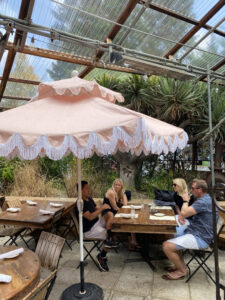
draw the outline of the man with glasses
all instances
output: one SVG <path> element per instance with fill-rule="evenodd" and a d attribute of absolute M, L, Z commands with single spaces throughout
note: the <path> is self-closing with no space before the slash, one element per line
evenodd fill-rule
<path fill-rule="evenodd" d="M 177 233 L 174 238 L 167 241 L 163 243 L 163 250 L 166 255 L 173 264 L 174 265 L 166 269 L 170 272 L 161 278 L 168 280 L 177 280 L 182 279 L 186 276 L 187 272 L 187 268 L 184 262 L 181 250 L 186 248 L 189 249 L 200 249 L 207 248 L 211 242 L 213 238 L 212 210 L 212 201 L 211 197 L 207 193 L 207 183 L 203 180 L 194 179 L 191 187 L 192 193 L 196 200 L 190 207 L 189 205 L 190 197 L 187 192 L 183 197 L 183 204 L 181 210 L 181 217 L 186 218 L 192 216 L 193 217 L 188 226 L 181 227 L 177 227 Z"/>

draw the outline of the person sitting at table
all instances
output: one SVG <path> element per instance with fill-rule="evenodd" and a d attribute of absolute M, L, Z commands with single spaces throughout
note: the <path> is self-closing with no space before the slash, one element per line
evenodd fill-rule
<path fill-rule="evenodd" d="M 188 188 L 186 182 L 183 178 L 175 178 L 173 181 L 173 189 L 175 193 L 173 197 L 174 201 L 176 204 L 176 209 L 178 214 L 177 219 L 179 226 L 181 226 L 185 224 L 189 224 L 189 220 L 188 222 L 187 219 L 191 219 L 191 217 L 184 219 L 181 215 L 181 210 L 183 203 L 183 196 L 185 196 L 188 192 Z M 191 195 L 189 206 L 193 204 L 194 200 L 195 200 L 193 195 Z"/>
<path fill-rule="evenodd" d="M 109 239 L 113 240 L 112 239 L 112 231 L 111 233 L 112 225 L 112 221 L 114 216 L 123 205 L 127 205 L 127 197 L 125 193 L 124 188 L 123 181 L 119 178 L 118 178 L 114 180 L 114 181 L 111 188 L 109 188 L 105 194 L 105 196 L 103 202 L 104 204 L 108 204 L 110 207 L 109 209 L 105 209 L 102 213 L 105 219 L 106 225 L 107 230 Z M 131 235 L 128 239 L 128 244 L 129 242 L 128 249 L 131 250 L 135 250 L 140 248 L 136 240 L 136 235 L 132 232 Z"/>
<path fill-rule="evenodd" d="M 104 247 L 102 251 L 97 255 L 97 259 L 99 266 L 102 271 L 109 271 L 106 255 L 110 248 L 117 248 L 119 243 L 107 239 L 107 233 L 105 221 L 104 217 L 98 217 L 101 212 L 106 209 L 110 209 L 110 206 L 108 204 L 104 204 L 99 207 L 97 207 L 94 201 L 90 196 L 90 190 L 89 185 L 87 181 L 82 181 L 81 184 L 82 191 L 83 207 L 83 229 L 84 237 L 92 239 L 96 239 L 95 238 L 104 240 Z M 75 215 L 78 221 L 79 219 L 79 212 L 77 202 L 75 204 Z M 78 189 L 78 184 L 77 187 Z"/>
<path fill-rule="evenodd" d="M 186 218 L 192 216 L 193 217 L 188 226 L 177 227 L 177 233 L 174 238 L 168 240 L 163 243 L 163 250 L 165 254 L 174 265 L 166 269 L 170 272 L 167 274 L 162 276 L 163 279 L 170 280 L 177 280 L 182 279 L 186 276 L 187 272 L 187 267 L 185 264 L 182 254 L 182 249 L 203 249 L 208 247 L 212 240 L 213 236 L 212 211 L 212 200 L 210 196 L 206 193 L 207 189 L 207 183 L 203 180 L 195 179 L 192 183 L 192 188 L 191 186 L 192 193 L 197 200 L 189 207 L 190 197 L 187 193 L 182 196 L 183 202 L 180 214 L 181 214 L 181 217 Z"/>

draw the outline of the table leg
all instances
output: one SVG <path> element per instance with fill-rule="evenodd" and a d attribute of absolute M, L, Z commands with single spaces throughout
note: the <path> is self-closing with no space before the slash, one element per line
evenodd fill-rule
<path fill-rule="evenodd" d="M 125 261 L 126 263 L 137 262 L 143 261 L 147 262 L 150 267 L 153 271 L 156 271 L 156 267 L 153 265 L 151 261 L 152 259 L 149 255 L 149 235 L 147 234 L 143 234 L 142 240 L 143 244 L 142 245 L 141 252 L 142 258 L 130 259 L 126 259 Z"/>

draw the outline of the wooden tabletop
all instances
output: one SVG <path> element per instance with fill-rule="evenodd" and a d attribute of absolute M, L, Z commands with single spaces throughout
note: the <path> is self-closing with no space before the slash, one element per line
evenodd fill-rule
<path fill-rule="evenodd" d="M 21 206 L 21 211 L 14 213 L 3 211 L 0 214 L 0 223 L 7 225 L 16 225 L 24 227 L 44 229 L 50 226 L 53 215 L 44 215 L 39 212 L 40 209 L 47 210 L 49 210 L 55 213 L 60 210 L 64 209 L 63 215 L 64 215 L 73 210 L 74 204 L 73 202 L 57 201 L 57 203 L 62 203 L 62 206 L 57 208 L 50 206 L 50 200 L 36 200 L 34 201 L 38 204 L 34 206 L 28 205 L 26 201 L 21 201 L 22 205 Z"/>
<path fill-rule="evenodd" d="M 115 232 L 123 232 L 136 233 L 159 234 L 172 234 L 176 233 L 176 229 L 177 223 L 176 221 L 158 220 L 150 220 L 149 217 L 151 213 L 150 208 L 148 204 L 144 204 L 140 210 L 135 209 L 135 213 L 138 214 L 138 218 L 133 219 L 119 218 L 115 217 L 113 218 L 112 231 Z M 174 216 L 174 210 L 161 210 L 161 209 L 157 212 L 163 213 L 168 216 Z M 130 213 L 131 209 L 129 208 L 120 208 L 118 213 Z"/>
<path fill-rule="evenodd" d="M 24 252 L 20 254 L 15 258 L 7 259 L 0 260 L 0 274 L 12 275 L 12 281 L 9 283 L 0 283 L 0 299 L 8 300 L 9 299 L 19 300 L 24 298 L 24 296 L 30 292 L 39 282 L 40 278 L 40 262 L 39 257 L 35 253 L 28 249 L 24 249 Z M 19 248 L 14 246 L 0 246 L 0 254 Z"/>

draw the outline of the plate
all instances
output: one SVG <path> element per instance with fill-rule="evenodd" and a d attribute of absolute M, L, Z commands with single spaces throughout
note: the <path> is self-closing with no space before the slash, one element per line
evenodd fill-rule
<path fill-rule="evenodd" d="M 158 217 L 162 217 L 166 215 L 163 213 L 155 213 L 154 215 Z"/>
<path fill-rule="evenodd" d="M 6 211 L 9 212 L 15 213 L 20 211 L 22 209 L 18 208 L 7 208 Z"/>
<path fill-rule="evenodd" d="M 64 205 L 60 203 L 59 203 L 50 203 L 50 206 L 55 207 L 60 207 Z"/>

